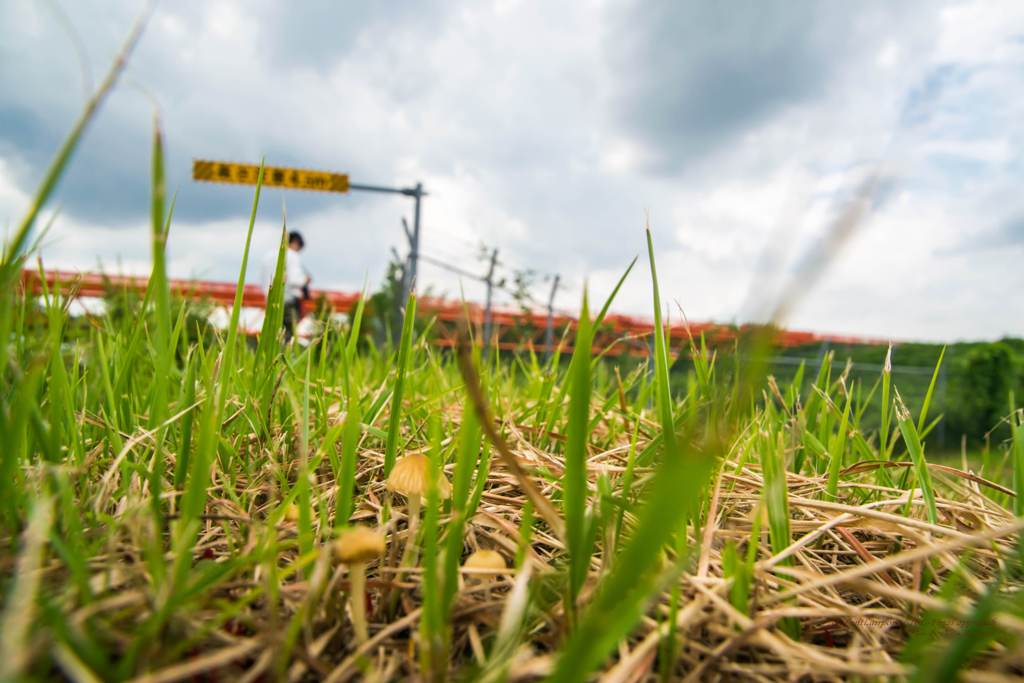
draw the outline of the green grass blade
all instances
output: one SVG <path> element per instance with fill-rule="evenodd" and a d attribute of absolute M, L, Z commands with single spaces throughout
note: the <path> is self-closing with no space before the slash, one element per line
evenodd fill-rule
<path fill-rule="evenodd" d="M 1024 515 L 1024 411 L 1018 409 L 1011 418 L 1013 463 L 1014 469 L 1013 482 L 1016 495 L 1014 499 L 1014 514 L 1019 517 Z"/>
<path fill-rule="evenodd" d="M 169 217 L 164 216 L 164 204 L 166 191 L 162 142 L 159 120 L 155 118 L 154 127 L 152 175 L 151 230 L 153 267 L 148 288 L 153 290 L 156 310 L 155 373 L 149 419 L 149 428 L 156 431 L 155 446 L 149 478 L 152 516 L 159 533 L 154 536 L 152 546 L 149 550 L 149 563 L 155 586 L 159 588 L 166 573 L 164 558 L 163 536 L 164 522 L 161 498 L 164 482 L 164 440 L 168 415 L 168 393 L 170 369 L 175 351 L 171 341 L 171 324 L 170 301 L 165 258 L 166 239 L 165 220 L 169 228 Z"/>
<path fill-rule="evenodd" d="M 242 305 L 244 287 L 252 235 L 261 191 L 264 178 L 264 160 L 261 160 L 260 166 L 241 264 L 239 276 L 223 353 L 221 372 L 221 389 L 220 387 L 218 414 L 222 412 L 224 403 L 232 389 L 234 381 L 234 355 L 237 345 L 238 326 Z"/>
<path fill-rule="evenodd" d="M 617 514 L 615 533 L 615 549 L 616 555 L 621 545 L 622 529 L 625 516 L 625 508 L 630 502 L 632 493 L 634 473 L 637 457 L 637 441 L 639 434 L 639 417 L 634 422 L 633 432 L 625 471 L 621 480 L 621 498 L 624 506 Z"/>
<path fill-rule="evenodd" d="M 296 412 L 299 419 L 298 431 L 299 441 L 298 447 L 299 455 L 299 461 L 297 485 L 301 488 L 297 497 L 299 510 L 298 535 L 300 554 L 304 556 L 308 555 L 313 551 L 314 541 L 312 525 L 310 479 L 309 456 L 309 425 L 310 419 L 309 396 L 309 382 L 312 353 L 306 353 L 305 381 L 303 385 L 302 405 L 298 406 Z M 307 567 L 307 579 L 312 571 L 312 567 Z"/>
<path fill-rule="evenodd" d="M 926 505 L 926 510 L 929 522 L 933 524 L 939 524 L 934 492 L 930 474 L 924 455 L 920 439 L 909 412 L 901 399 L 897 389 L 896 398 L 899 403 L 896 407 L 896 418 L 905 442 L 911 455 L 918 483 L 922 491 L 922 496 Z"/>
<path fill-rule="evenodd" d="M 570 564 L 570 581 L 566 609 L 571 613 L 574 608 L 576 597 L 584 581 L 590 562 L 592 549 L 587 542 L 587 502 L 588 496 L 587 447 L 589 432 L 591 387 L 591 332 L 586 291 L 578 325 L 575 349 L 570 366 L 569 406 L 565 458 L 565 468 L 562 482 L 564 495 L 563 507 Z"/>
<path fill-rule="evenodd" d="M 658 413 L 662 427 L 663 445 L 666 458 L 674 458 L 678 456 L 678 450 L 676 442 L 675 425 L 671 404 L 671 391 L 669 383 L 669 364 L 661 313 L 661 302 L 651 233 L 648 226 L 647 237 L 653 286 L 655 325 L 654 335 L 655 339 L 655 371 L 657 386 L 656 397 Z"/>
<path fill-rule="evenodd" d="M 842 468 L 847 438 L 847 432 L 851 407 L 853 400 L 851 393 L 847 390 L 846 403 L 838 431 L 832 440 L 830 449 L 831 460 L 829 466 L 829 477 L 827 487 L 827 494 L 830 500 L 836 501 L 838 489 L 839 474 Z"/>
<path fill-rule="evenodd" d="M 917 431 L 922 434 L 926 423 L 927 415 L 930 405 L 934 389 L 941 367 L 946 347 L 943 346 L 930 383 L 922 406 L 917 425 Z"/>
<path fill-rule="evenodd" d="M 633 260 L 619 280 L 594 321 L 591 327 L 595 330 L 600 327 L 612 303 L 624 282 L 627 277 L 636 263 L 639 257 L 637 255 Z"/>
<path fill-rule="evenodd" d="M 166 191 L 162 140 L 159 123 L 157 118 L 154 125 L 152 173 L 151 232 L 153 266 L 149 286 L 153 292 L 156 320 L 155 349 L 157 360 L 153 402 L 150 413 L 149 426 L 151 430 L 166 420 L 168 415 L 168 388 L 170 365 L 173 358 L 173 349 L 170 345 L 171 329 L 170 299 L 166 268 L 166 243 L 165 222 L 169 226 L 169 218 L 164 215 L 164 204 Z"/>
<path fill-rule="evenodd" d="M 262 386 L 269 378 L 280 349 L 280 338 L 282 334 L 284 291 L 285 254 L 288 247 L 286 226 L 283 225 L 278 250 L 278 256 L 275 268 L 275 272 L 267 298 L 267 304 L 256 355 L 259 371 L 253 376 L 257 386 Z M 263 387 L 267 392 L 264 397 L 269 400 L 270 387 Z"/>
<path fill-rule="evenodd" d="M 790 546 L 792 541 L 788 503 L 788 487 L 786 473 L 784 434 L 779 429 L 777 440 L 771 433 L 761 439 L 762 467 L 765 479 L 764 486 L 764 498 L 769 520 L 769 533 L 772 552 L 777 555 Z M 800 636 L 799 622 L 791 618 L 785 618 L 780 622 L 780 626 L 792 640 L 799 640 Z M 778 565 L 782 566 L 793 566 L 793 559 L 791 555 L 783 559 Z M 758 539 L 751 538 L 752 543 Z"/>
<path fill-rule="evenodd" d="M 458 571 L 463 550 L 463 537 L 470 500 L 471 480 L 474 469 L 483 474 L 478 466 L 482 439 L 482 433 L 476 411 L 472 409 L 471 399 L 467 396 L 464 402 L 455 467 L 452 484 L 452 492 L 451 496 L 453 516 L 449 526 L 446 542 L 444 584 L 445 588 L 443 602 L 446 610 L 450 609 L 458 588 Z"/>
<path fill-rule="evenodd" d="M 422 667 L 429 675 L 431 680 L 439 683 L 445 680 L 444 674 L 447 668 L 447 621 L 443 601 L 443 588 L 440 584 L 439 568 L 438 525 L 440 501 L 438 485 L 440 475 L 440 426 L 437 416 L 431 415 L 429 425 L 431 449 L 428 475 L 429 487 L 425 502 L 423 526 L 423 616 L 420 622 L 421 643 L 420 648 Z"/>
<path fill-rule="evenodd" d="M 342 437 L 342 454 L 338 479 L 339 490 L 335 521 L 336 526 L 347 526 L 354 508 L 355 501 L 354 497 L 357 450 L 358 443 L 361 436 L 359 405 L 358 401 L 349 401 L 349 408 Z"/>
<path fill-rule="evenodd" d="M 181 418 L 181 422 L 174 476 L 174 484 L 176 489 L 180 489 L 185 482 L 189 466 L 192 448 L 192 439 L 196 412 L 194 408 Z M 198 363 L 198 356 L 190 350 L 185 360 L 186 370 L 179 403 L 180 408 L 191 406 L 196 402 L 196 370 Z"/>
<path fill-rule="evenodd" d="M 807 404 L 805 411 L 807 428 L 811 429 L 817 422 L 818 415 L 822 404 L 822 399 L 820 394 L 812 389 Z M 823 392 L 827 391 L 828 377 L 831 364 L 831 351 L 825 355 L 819 368 L 817 377 L 813 386 Z"/>
<path fill-rule="evenodd" d="M 410 292 L 407 298 L 393 392 L 391 399 L 391 408 L 388 426 L 388 436 L 386 444 L 383 476 L 387 477 L 395 463 L 402 416 L 402 403 L 406 373 L 410 362 L 410 354 L 412 335 L 415 319 L 417 298 L 415 293 Z"/>
<path fill-rule="evenodd" d="M 66 419 L 68 414 L 68 396 L 70 392 L 67 374 L 63 359 L 62 346 L 65 329 L 66 315 L 57 298 L 59 284 L 48 308 L 48 316 L 50 328 L 50 373 L 47 393 L 49 398 L 49 423 L 52 442 L 51 447 L 54 453 L 59 453 L 66 443 L 65 431 L 73 428 L 75 421 Z"/>
<path fill-rule="evenodd" d="M 351 324 L 345 352 L 349 365 L 353 362 L 356 355 L 365 303 L 367 298 L 367 286 L 364 282 L 364 286 L 361 292 Z"/>
<path fill-rule="evenodd" d="M 888 447 L 891 428 L 891 406 L 890 393 L 892 365 L 891 366 L 892 346 L 890 342 L 884 364 L 882 376 L 881 411 L 879 439 L 879 458 L 888 461 Z M 886 469 L 882 468 L 879 473 L 879 479 L 883 486 L 892 486 L 891 476 Z"/>
<path fill-rule="evenodd" d="M 579 683 L 587 679 L 592 671 L 623 636 L 629 633 L 642 616 L 651 597 L 659 588 L 656 579 L 664 545 L 668 542 L 698 498 L 701 488 L 706 485 L 716 461 L 712 453 L 686 453 L 684 457 L 667 457 L 662 459 L 633 533 L 612 570 L 559 656 L 551 680 L 560 683 Z"/>

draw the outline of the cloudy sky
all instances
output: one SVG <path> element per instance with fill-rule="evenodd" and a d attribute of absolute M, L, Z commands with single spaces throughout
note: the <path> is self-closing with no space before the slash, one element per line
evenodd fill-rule
<path fill-rule="evenodd" d="M 545 275 L 561 274 L 560 309 L 578 308 L 586 281 L 593 298 L 603 299 L 636 254 L 646 254 L 644 227 L 649 213 L 665 300 L 679 302 L 691 320 L 742 321 L 758 317 L 847 212 L 867 177 L 880 177 L 862 220 L 787 321 L 791 328 L 899 339 L 975 339 L 1024 334 L 1024 165 L 1024 2 L 967 0 L 958 2 L 627 0 L 381 0 L 377 2 L 184 0 L 158 4 L 129 68 L 86 136 L 51 206 L 61 209 L 41 253 L 48 267 L 146 272 L 149 259 L 146 220 L 153 113 L 158 107 L 167 142 L 169 186 L 179 192 L 168 250 L 173 276 L 236 279 L 252 200 L 252 187 L 199 184 L 189 179 L 193 158 L 210 158 L 347 172 L 356 183 L 425 187 L 422 253 L 480 273 L 479 244 L 499 248 L 500 271 L 537 270 L 536 297 L 546 299 Z M 0 14 L 0 221 L 13 225 L 93 83 L 101 78 L 141 7 L 139 0 L 3 0 Z M 284 200 L 290 225 L 306 234 L 305 261 L 318 286 L 352 290 L 381 281 L 392 246 L 406 253 L 400 218 L 412 216 L 410 199 L 369 194 L 323 195 L 274 189 L 263 193 L 254 236 L 257 258 L 277 242 Z M 616 301 L 618 311 L 651 316 L 650 271 L 642 260 Z M 421 265 L 421 286 L 457 297 L 460 280 L 431 264 Z M 483 299 L 483 285 L 465 280 L 467 298 Z M 61 23 L 62 12 L 81 38 L 81 51 Z"/>

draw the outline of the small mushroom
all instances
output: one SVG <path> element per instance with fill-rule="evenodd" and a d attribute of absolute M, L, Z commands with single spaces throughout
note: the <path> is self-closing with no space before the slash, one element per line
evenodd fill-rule
<path fill-rule="evenodd" d="M 285 512 L 285 520 L 289 522 L 298 522 L 300 517 L 300 513 L 298 505 L 290 505 Z"/>
<path fill-rule="evenodd" d="M 423 454 L 415 453 L 406 455 L 395 464 L 386 483 L 387 490 L 399 493 L 407 497 L 408 501 L 408 513 L 409 535 L 406 544 L 414 542 L 419 520 L 421 497 L 427 494 L 429 458 Z M 439 496 L 446 499 L 451 496 L 451 485 L 445 476 L 441 473 L 437 483 Z"/>
<path fill-rule="evenodd" d="M 385 547 L 385 540 L 383 534 L 365 527 L 354 527 L 343 532 L 334 543 L 333 551 L 336 561 L 349 565 L 350 592 L 353 624 L 355 631 L 357 644 L 365 643 L 368 638 L 365 597 L 365 570 L 367 562 L 383 554 Z"/>
<path fill-rule="evenodd" d="M 502 555 L 494 550 L 486 549 L 481 549 L 470 555 L 463 564 L 463 568 L 468 569 L 497 571 L 507 569 L 506 561 Z M 485 590 L 485 600 L 490 602 L 490 584 L 492 581 L 492 577 L 488 575 L 484 575 L 479 578 L 487 587 Z"/>

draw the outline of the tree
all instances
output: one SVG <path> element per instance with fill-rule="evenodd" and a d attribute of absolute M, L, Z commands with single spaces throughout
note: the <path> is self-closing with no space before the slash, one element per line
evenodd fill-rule
<path fill-rule="evenodd" d="M 968 352 L 962 378 L 961 417 L 965 431 L 972 437 L 980 437 L 994 428 L 1010 410 L 1009 395 L 1017 384 L 1017 362 L 1013 352 L 1009 346 L 1001 342 L 977 345 Z"/>

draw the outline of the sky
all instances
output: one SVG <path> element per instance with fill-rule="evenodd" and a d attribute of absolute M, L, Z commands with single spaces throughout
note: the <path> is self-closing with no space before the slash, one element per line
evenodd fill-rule
<path fill-rule="evenodd" d="M 148 214 L 153 130 L 157 116 L 165 138 L 169 191 L 178 191 L 167 251 L 171 276 L 233 281 L 238 278 L 254 187 L 192 182 L 193 158 L 348 172 L 352 182 L 400 187 L 424 184 L 421 254 L 473 272 L 486 273 L 481 247 L 499 250 L 498 274 L 511 282 L 516 271 L 535 270 L 532 295 L 546 303 L 554 273 L 561 277 L 555 308 L 578 311 L 586 288 L 592 302 L 602 303 L 635 256 L 641 257 L 612 306 L 617 312 L 653 317 L 645 226 L 650 222 L 662 295 L 672 316 L 726 323 L 760 320 L 798 283 L 786 327 L 886 339 L 950 341 L 1024 336 L 1024 165 L 1024 4 L 1016 0 L 915 1 L 691 0 L 672 2 L 609 0 L 392 0 L 385 2 L 181 0 L 159 2 L 121 80 L 89 129 L 43 219 L 56 215 L 40 249 L 45 267 L 145 274 L 149 268 Z M 46 167 L 145 4 L 137 0 L 4 0 L 0 8 L 0 219 L 8 229 L 19 221 Z M 285 206 L 289 227 L 305 235 L 304 261 L 317 287 L 348 290 L 380 286 L 394 247 L 404 258 L 408 248 L 400 221 L 413 219 L 410 198 L 366 193 L 332 194 L 266 189 L 260 198 L 248 282 L 258 282 L 259 260 L 278 243 Z M 483 301 L 484 285 L 421 261 L 419 291 Z M 817 278 L 798 278 L 813 261 Z M 864 209 L 849 226 L 852 205 Z"/>

